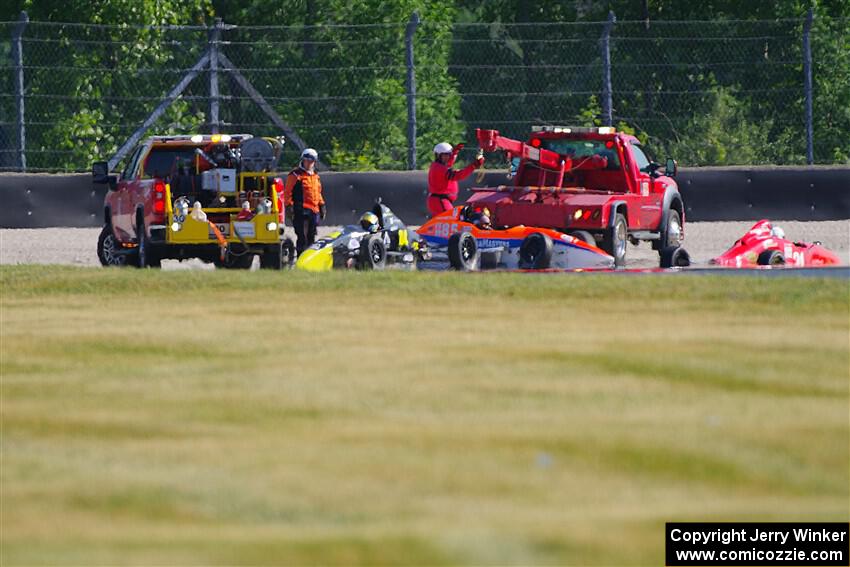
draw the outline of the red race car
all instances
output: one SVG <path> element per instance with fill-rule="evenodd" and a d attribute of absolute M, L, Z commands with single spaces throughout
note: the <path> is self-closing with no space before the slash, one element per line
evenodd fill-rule
<path fill-rule="evenodd" d="M 597 247 L 571 235 L 547 228 L 520 226 L 505 228 L 495 228 L 490 225 L 489 211 L 485 209 L 477 210 L 468 205 L 463 207 L 456 207 L 431 219 L 418 229 L 418 234 L 426 240 L 432 252 L 436 255 L 446 253 L 452 268 L 466 271 L 497 268 L 512 269 L 564 269 L 615 268 L 614 257 Z"/>
<path fill-rule="evenodd" d="M 840 259 L 836 254 L 824 248 L 820 242 L 806 243 L 787 240 L 783 230 L 777 226 L 773 226 L 769 220 L 760 220 L 728 250 L 719 256 L 709 261 L 713 265 L 736 268 L 762 266 L 818 267 L 841 264 Z"/>

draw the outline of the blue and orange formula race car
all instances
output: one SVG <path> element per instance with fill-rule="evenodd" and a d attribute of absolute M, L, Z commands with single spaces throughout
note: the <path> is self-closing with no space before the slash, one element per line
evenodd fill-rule
<path fill-rule="evenodd" d="M 442 253 L 446 254 L 452 268 L 467 271 L 483 269 L 584 269 L 615 268 L 614 257 L 585 240 L 552 229 L 522 226 L 506 227 L 493 227 L 489 225 L 488 210 L 477 210 L 468 205 L 459 206 L 434 217 L 419 228 L 417 232 L 427 243 L 435 258 Z"/>

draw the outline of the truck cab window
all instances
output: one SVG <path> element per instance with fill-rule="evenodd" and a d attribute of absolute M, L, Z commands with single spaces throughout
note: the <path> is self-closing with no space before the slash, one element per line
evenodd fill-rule
<path fill-rule="evenodd" d="M 632 151 L 635 158 L 636 164 L 639 170 L 645 173 L 650 173 L 649 166 L 651 161 L 642 147 L 638 144 L 632 143 Z"/>
<path fill-rule="evenodd" d="M 615 149 L 607 147 L 605 142 L 600 140 L 586 139 L 544 139 L 540 147 L 556 152 L 561 155 L 571 157 L 574 162 L 596 155 L 607 158 L 608 162 L 608 169 L 620 169 L 620 163 Z"/>
<path fill-rule="evenodd" d="M 187 167 L 192 165 L 195 153 L 193 148 L 155 148 L 149 153 L 144 165 L 144 176 L 149 178 L 158 177 L 163 178 L 172 174 L 174 168 L 180 163 Z"/>
<path fill-rule="evenodd" d="M 121 179 L 128 179 L 132 177 L 135 173 L 138 160 L 143 148 L 139 147 L 136 150 L 127 161 L 124 169 L 121 174 Z"/>

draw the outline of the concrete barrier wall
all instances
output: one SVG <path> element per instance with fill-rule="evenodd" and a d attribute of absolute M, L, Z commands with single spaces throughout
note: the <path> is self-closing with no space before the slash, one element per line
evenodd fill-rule
<path fill-rule="evenodd" d="M 780 220 L 831 220 L 850 219 L 850 167 L 719 167 L 682 169 L 677 179 L 684 199 L 688 221 L 718 221 L 771 219 Z M 92 184 L 89 174 L 0 174 L 0 228 L 78 227 L 101 226 L 105 186 Z M 321 174 L 328 207 L 327 224 L 345 224 L 353 222 L 379 197 L 409 224 L 420 224 L 428 215 L 425 203 L 427 181 L 425 171 L 408 172 L 358 172 Z M 509 184 L 504 172 L 491 171 L 479 182 L 473 176 L 462 183 L 461 199 L 468 198 L 470 186 Z"/>

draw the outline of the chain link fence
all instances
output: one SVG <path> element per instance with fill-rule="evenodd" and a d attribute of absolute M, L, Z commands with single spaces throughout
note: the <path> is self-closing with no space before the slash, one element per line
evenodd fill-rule
<path fill-rule="evenodd" d="M 532 124 L 613 125 L 635 133 L 661 156 L 677 157 L 683 165 L 807 163 L 807 149 L 815 163 L 847 163 L 850 158 L 850 21 L 815 17 L 809 36 L 812 66 L 806 68 L 806 19 L 766 21 L 613 22 L 506 24 L 442 24 L 434 22 L 325 26 L 115 26 L 37 22 L 0 22 L 0 170 L 85 171 L 93 160 L 112 158 L 159 106 L 165 107 L 146 134 L 168 134 L 216 131 L 270 136 L 290 133 L 284 164 L 297 162 L 298 141 L 318 149 L 324 163 L 334 170 L 401 169 L 426 166 L 436 141 L 466 142 L 465 159 L 475 152 L 475 128 L 495 128 L 512 137 L 525 138 Z M 186 87 L 167 105 L 160 104 L 182 84 Z M 805 76 L 808 68 L 814 81 L 807 92 Z M 807 128 L 812 130 L 811 148 L 807 148 Z M 807 95 L 814 109 L 807 119 Z M 414 101 L 415 117 L 409 113 L 408 101 Z"/>

